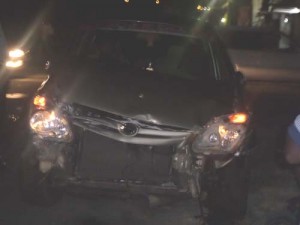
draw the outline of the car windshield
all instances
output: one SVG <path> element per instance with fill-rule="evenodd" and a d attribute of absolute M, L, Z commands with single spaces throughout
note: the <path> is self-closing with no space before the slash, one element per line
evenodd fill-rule
<path fill-rule="evenodd" d="M 80 55 L 86 58 L 98 61 L 102 65 L 115 68 L 126 67 L 136 69 L 140 69 L 151 72 L 190 79 L 210 79 L 214 77 L 212 61 L 208 43 L 198 38 L 192 37 L 166 34 L 145 32 L 120 31 L 102 30 L 98 30 L 89 37 L 85 45 L 82 49 Z"/>

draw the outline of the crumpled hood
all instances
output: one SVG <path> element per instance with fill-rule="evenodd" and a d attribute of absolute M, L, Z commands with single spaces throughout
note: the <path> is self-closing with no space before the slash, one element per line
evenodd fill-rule
<path fill-rule="evenodd" d="M 186 80 L 162 75 L 154 72 L 140 70 L 136 71 L 123 69 L 102 69 L 93 64 L 82 64 L 73 65 L 68 69 L 64 66 L 53 71 L 58 89 L 64 102 L 70 103 L 74 103 L 96 109 L 136 119 L 163 125 L 175 126 L 189 129 L 195 126 L 202 126 L 215 116 L 231 112 L 231 105 L 226 98 L 217 98 L 218 93 L 218 88 L 208 85 L 204 85 L 194 80 Z"/>

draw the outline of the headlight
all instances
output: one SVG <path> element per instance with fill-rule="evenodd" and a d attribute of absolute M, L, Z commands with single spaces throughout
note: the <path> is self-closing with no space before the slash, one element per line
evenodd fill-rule
<path fill-rule="evenodd" d="M 246 130 L 246 125 L 248 121 L 248 117 L 247 114 L 241 114 L 234 114 L 220 117 L 216 118 L 205 126 L 200 132 L 193 142 L 192 147 L 193 151 L 197 153 L 211 154 L 216 153 L 216 154 L 223 153 L 234 153 L 238 148 L 242 142 L 245 138 Z"/>
<path fill-rule="evenodd" d="M 15 58 L 13 59 L 17 58 L 20 58 L 24 56 L 25 54 L 25 52 L 23 50 L 19 49 L 12 49 L 14 50 L 10 50 L 9 53 L 8 52 L 10 58 Z"/>
<path fill-rule="evenodd" d="M 23 60 L 11 60 L 7 61 L 5 65 L 7 66 L 5 67 L 12 68 L 18 68 L 22 66 L 23 64 Z"/>
<path fill-rule="evenodd" d="M 11 68 L 12 69 L 21 67 L 23 64 L 23 57 L 25 56 L 25 52 L 21 49 L 13 49 L 8 52 L 9 59 L 7 60 L 5 65 L 6 65 L 7 68 Z"/>
<path fill-rule="evenodd" d="M 43 139 L 47 139 L 59 141 L 67 142 L 71 140 L 72 134 L 68 121 L 62 116 L 53 111 L 50 112 L 46 111 L 39 111 L 32 116 L 30 120 L 30 126 L 33 132 Z"/>

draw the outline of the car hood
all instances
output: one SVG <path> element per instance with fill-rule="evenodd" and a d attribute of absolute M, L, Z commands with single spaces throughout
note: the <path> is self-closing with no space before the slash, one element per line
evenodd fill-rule
<path fill-rule="evenodd" d="M 88 107 L 143 121 L 149 122 L 161 125 L 167 125 L 190 129 L 195 126 L 203 125 L 215 116 L 231 112 L 232 99 L 220 98 L 219 88 L 192 80 L 187 80 L 168 76 L 164 76 L 153 71 L 121 69 L 104 69 L 91 63 L 85 64 L 81 63 L 80 65 L 74 65 L 67 69 L 64 67 L 55 71 L 56 84 L 64 102 L 72 104 L 77 104 Z"/>

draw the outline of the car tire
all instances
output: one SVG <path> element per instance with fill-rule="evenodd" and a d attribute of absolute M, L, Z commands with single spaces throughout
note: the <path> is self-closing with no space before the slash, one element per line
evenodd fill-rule
<path fill-rule="evenodd" d="M 234 159 L 231 163 L 217 171 L 217 181 L 212 185 L 208 191 L 208 198 L 207 205 L 210 212 L 210 216 L 212 220 L 223 221 L 233 221 L 241 219 L 245 216 L 247 210 L 248 190 L 248 184 L 249 172 L 246 166 L 245 158 L 240 158 L 238 159 Z"/>
<path fill-rule="evenodd" d="M 34 153 L 26 154 L 26 156 L 22 155 L 20 162 L 19 169 L 19 184 L 21 197 L 23 201 L 27 202 L 31 204 L 42 206 L 50 206 L 55 204 L 61 200 L 63 196 L 63 191 L 59 188 L 55 187 L 53 183 L 53 173 L 54 172 L 50 171 L 46 173 L 42 173 L 39 169 L 39 165 L 38 161 L 33 157 L 35 157 Z"/>

